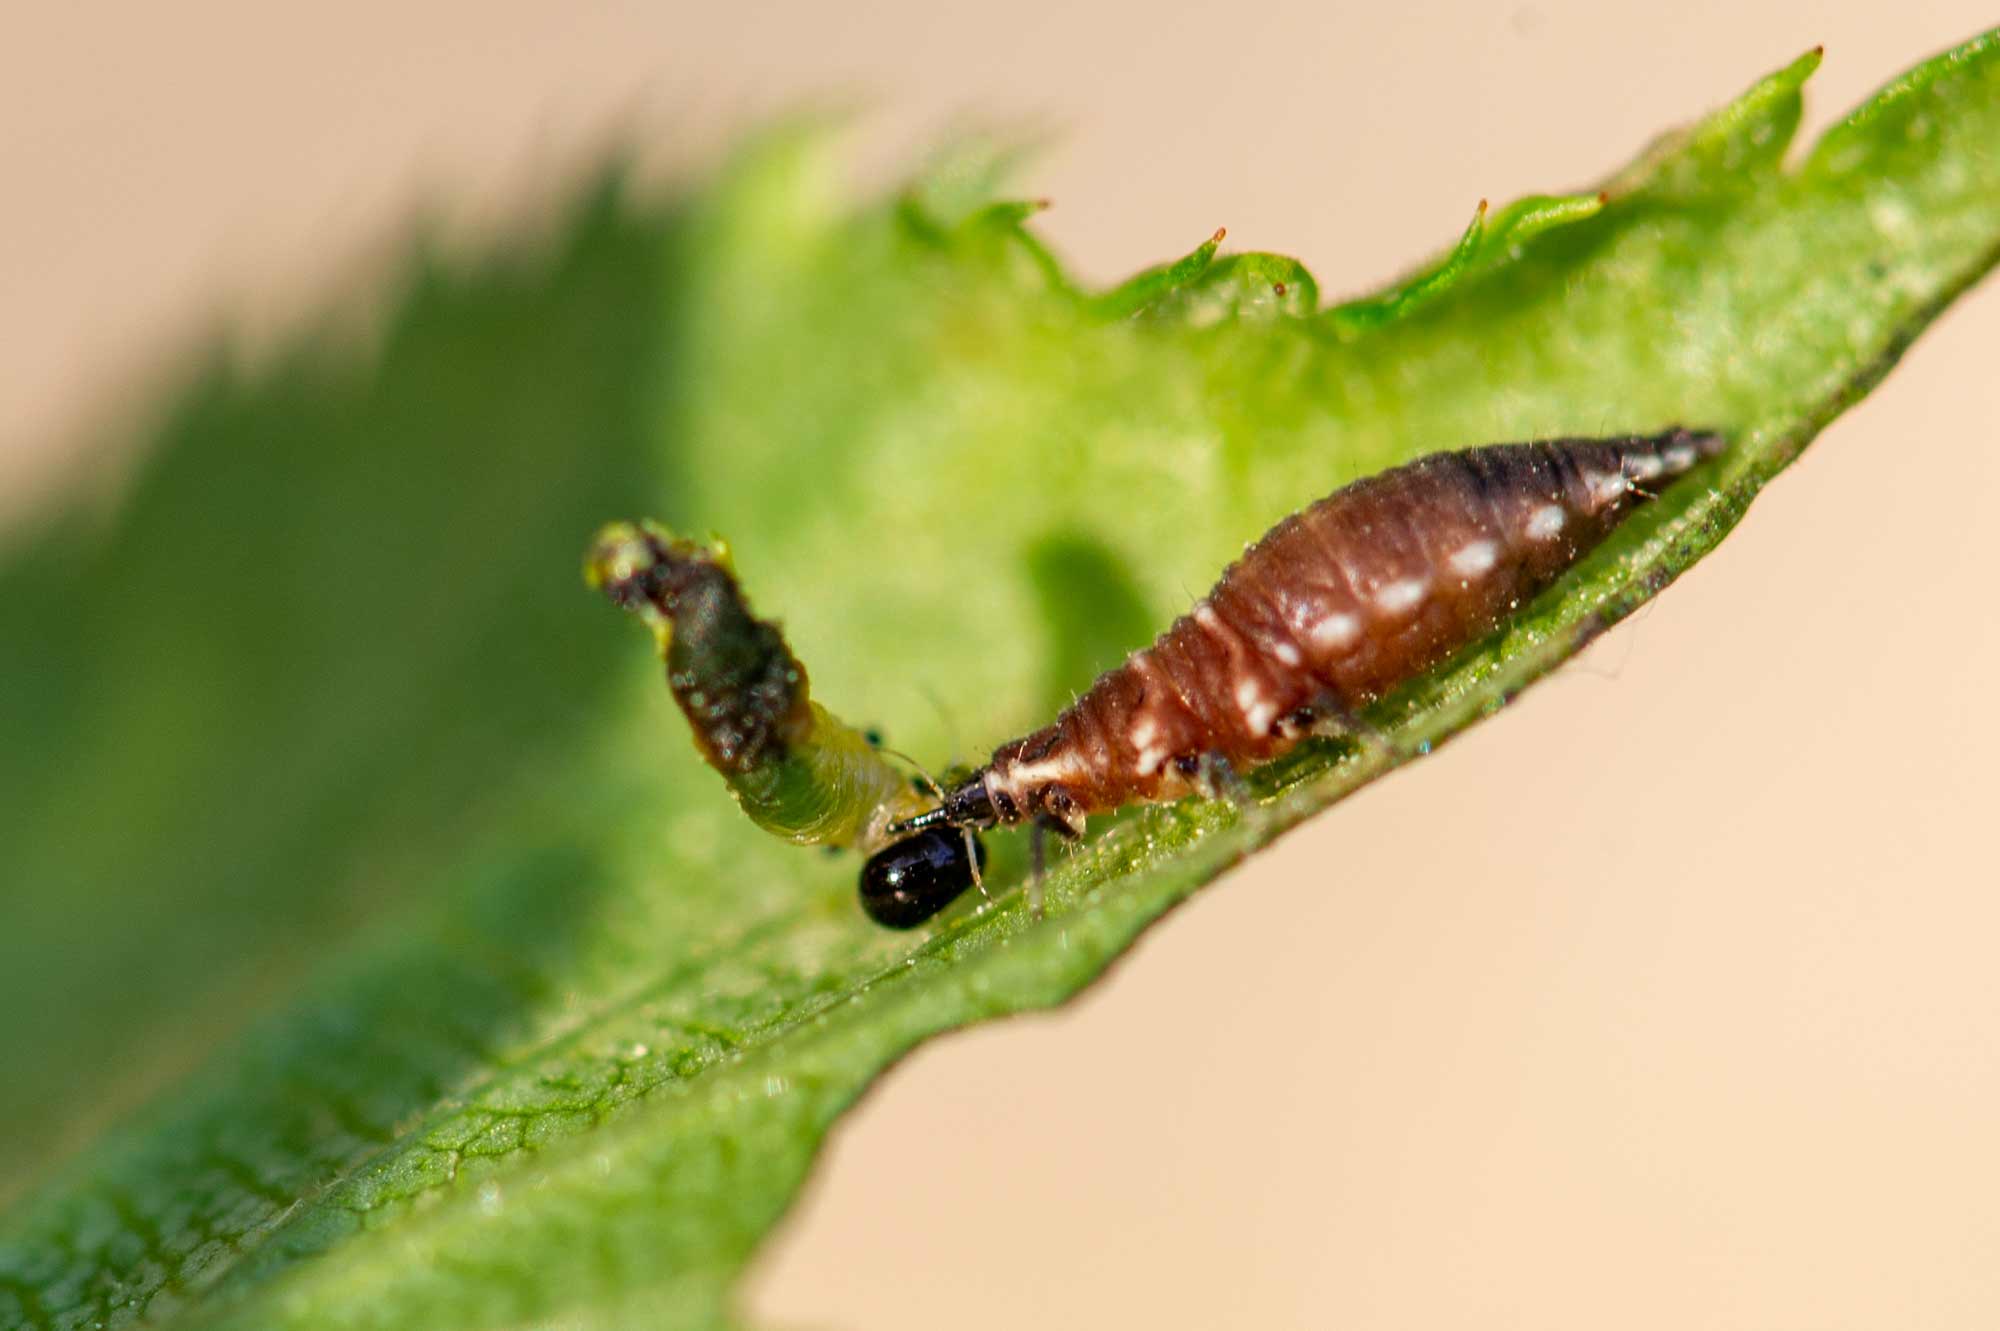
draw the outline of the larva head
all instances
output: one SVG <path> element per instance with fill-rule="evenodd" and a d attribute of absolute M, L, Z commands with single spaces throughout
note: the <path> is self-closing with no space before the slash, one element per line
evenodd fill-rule
<path fill-rule="evenodd" d="M 616 604 L 637 614 L 653 630 L 663 652 L 669 639 L 670 619 L 653 600 L 660 590 L 656 584 L 671 557 L 675 542 L 670 534 L 650 523 L 615 522 L 599 530 L 585 559 L 584 576 L 589 586 L 602 592 Z"/>
<path fill-rule="evenodd" d="M 860 873 L 859 890 L 862 905 L 872 919 L 890 929 L 914 928 L 936 915 L 974 884 L 978 870 L 984 866 L 986 854 L 977 834 L 958 828 L 938 826 L 919 831 L 893 843 L 869 858 Z"/>
<path fill-rule="evenodd" d="M 890 835 L 902 836 L 927 829 L 944 827 L 975 828 L 991 827 L 1000 822 L 1019 821 L 1018 812 L 1012 808 L 1002 809 L 997 807 L 989 787 L 990 768 L 983 768 L 970 774 L 943 792 L 939 805 L 921 814 L 889 824 Z"/>

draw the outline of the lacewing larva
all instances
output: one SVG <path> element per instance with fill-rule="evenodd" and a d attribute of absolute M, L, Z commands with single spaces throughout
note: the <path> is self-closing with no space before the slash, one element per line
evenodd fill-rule
<path fill-rule="evenodd" d="M 1510 613 L 1558 579 L 1654 493 L 1647 485 L 1676 477 L 1725 447 L 1719 434 L 1678 428 L 1656 435 L 1507 444 L 1434 454 L 1352 484 L 1281 521 L 1225 571 L 1215 588 L 1155 641 L 1103 675 L 1051 724 L 997 748 L 989 761 L 940 794 L 933 808 L 888 824 L 895 841 L 873 854 L 860 873 L 860 899 L 873 918 L 891 927 L 911 927 L 936 914 L 975 882 L 976 829 L 1027 822 L 1035 827 L 1035 877 L 1040 873 L 1042 835 L 1080 836 L 1088 815 L 1227 787 L 1237 772 L 1277 759 L 1310 735 L 1366 735 L 1358 710 L 1500 627 Z"/>

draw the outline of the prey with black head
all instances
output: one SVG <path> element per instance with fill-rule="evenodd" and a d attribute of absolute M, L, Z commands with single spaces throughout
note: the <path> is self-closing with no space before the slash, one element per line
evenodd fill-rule
<path fill-rule="evenodd" d="M 910 929 L 928 921 L 977 883 L 987 857 L 982 840 L 968 830 L 931 826 L 892 843 L 866 860 L 859 881 L 860 900 L 869 917 L 887 928 Z"/>

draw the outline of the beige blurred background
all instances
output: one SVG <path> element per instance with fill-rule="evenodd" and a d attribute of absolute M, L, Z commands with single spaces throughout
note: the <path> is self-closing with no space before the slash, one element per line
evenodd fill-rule
<path fill-rule="evenodd" d="M 1870 401 L 1832 429 L 1710 561 L 1578 663 L 1445 753 L 1364 793 L 1170 918 L 1072 1009 L 940 1041 L 905 1063 L 837 1134 L 819 1177 L 758 1270 L 750 1310 L 780 1325 L 869 1327 L 1989 1328 L 2000 1323 L 2000 872 L 1993 863 L 2000 488 L 2000 289 L 1989 283 L 1944 320 Z M 965 114 L 1060 128 L 1024 185 L 1057 200 L 1045 230 L 1087 274 L 1107 279 L 1228 225 L 1233 243 L 1300 254 L 1333 294 L 1372 284 L 1453 235 L 1478 197 L 1581 184 L 1816 41 L 1826 43 L 1808 133 L 1913 61 L 1994 21 L 1978 4 L 1189 4 L 1024 0 L 1003 6 L 384 3 L 296 6 L 192 0 L 176 5 L 10 6 L 0 61 L 0 514 L 111 468 L 103 437 L 192 335 L 227 321 L 269 336 L 318 309 L 422 204 L 467 237 L 537 197 L 615 130 L 637 128 L 669 169 L 712 160 L 733 129 L 813 95 L 868 98 L 860 161 L 878 171 Z"/>

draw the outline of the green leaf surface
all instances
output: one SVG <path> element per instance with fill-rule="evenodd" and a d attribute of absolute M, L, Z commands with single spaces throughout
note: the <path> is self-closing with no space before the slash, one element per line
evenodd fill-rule
<path fill-rule="evenodd" d="M 1261 775 L 1258 809 L 1182 805 L 1123 816 L 1054 870 L 1047 918 L 969 901 L 915 938 L 875 930 L 852 903 L 854 860 L 786 847 L 746 822 L 695 755 L 645 637 L 578 582 L 577 559 L 602 520 L 638 514 L 725 536 L 759 613 L 781 618 L 822 702 L 936 766 L 982 756 L 1160 627 L 1274 520 L 1358 476 L 1437 449 L 1557 434 L 1720 426 L 1736 446 L 1668 493 L 1497 637 L 1383 703 L 1374 717 L 1405 761 L 1498 707 L 1714 547 L 1761 488 L 2000 256 L 2000 39 L 1991 33 L 1904 76 L 1784 167 L 1810 54 L 1587 195 L 1527 200 L 1484 217 L 1435 265 L 1375 296 L 1321 310 L 1312 278 L 1288 258 L 1200 251 L 1103 295 L 1078 291 L 1032 234 L 1031 207 L 995 203 L 968 167 L 879 206 L 844 206 L 816 134 L 776 136 L 681 202 L 648 205 L 607 186 L 546 240 L 472 263 L 413 262 L 378 349 L 361 357 L 316 340 L 252 371 L 219 360 L 164 416 L 150 463 L 108 520 L 72 513 L 15 539 L 0 572 L 0 848 L 7 887 L 0 941 L 0 1169 L 14 1200 L 0 1223 L 0 1326 L 209 1328 L 720 1325 L 740 1268 L 794 1195 L 826 1130 L 882 1070 L 928 1035 L 1071 996 L 1164 912 L 1253 848 L 1382 772 L 1392 760 L 1326 746 Z M 1002 837 L 992 876 L 1017 882 L 1022 848 Z"/>

